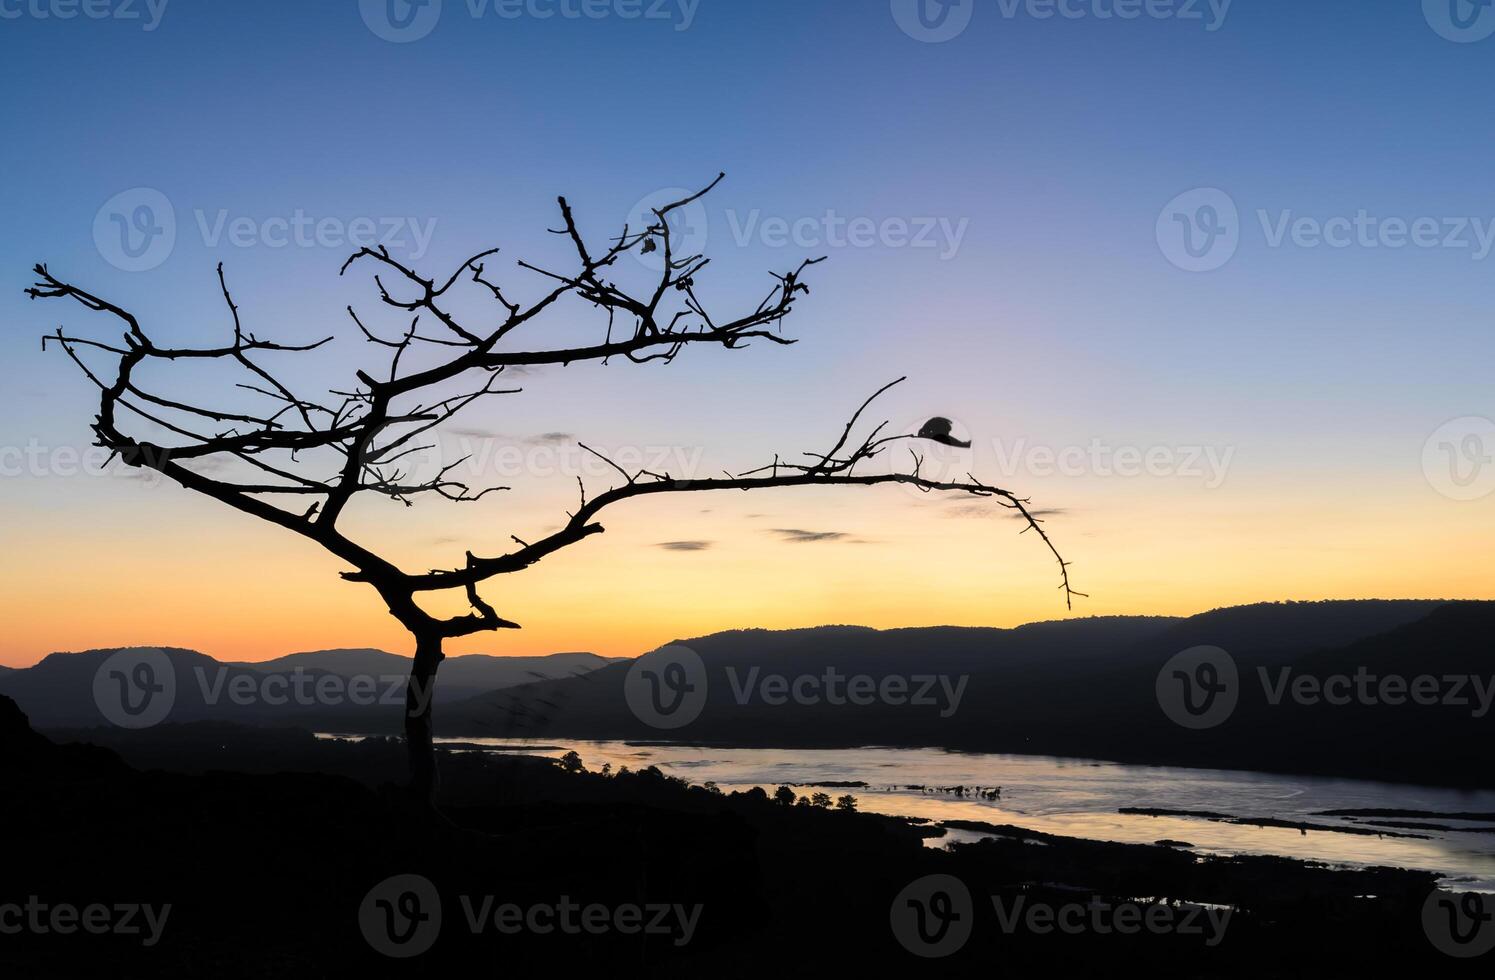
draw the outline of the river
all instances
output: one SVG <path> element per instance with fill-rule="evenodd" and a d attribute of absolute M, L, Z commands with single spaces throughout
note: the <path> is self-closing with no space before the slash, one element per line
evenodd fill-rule
<path fill-rule="evenodd" d="M 1270 818 L 1344 827 L 1369 827 L 1362 820 L 1321 815 L 1325 810 L 1398 809 L 1441 813 L 1464 812 L 1495 813 L 1495 792 L 1455 790 L 1353 780 L 1235 771 L 1157 767 L 1049 757 L 958 752 L 927 748 L 781 749 L 723 748 L 674 744 L 554 739 L 454 739 L 450 741 L 555 758 L 574 749 L 589 769 L 651 766 L 696 784 L 714 782 L 725 792 L 790 784 L 800 793 L 853 794 L 861 810 L 939 820 L 959 819 L 1008 824 L 1052 834 L 1129 843 L 1151 843 L 1163 839 L 1189 842 L 1198 853 L 1275 855 L 1347 866 L 1381 865 L 1434 871 L 1461 889 L 1495 892 L 1495 833 L 1386 827 L 1387 832 L 1425 835 L 1428 839 L 1239 825 L 1201 818 L 1120 814 L 1121 807 L 1206 811 L 1248 818 Z M 905 788 L 916 787 L 1001 787 L 1001 798 L 990 800 Z M 1428 816 L 1377 818 L 1461 828 L 1495 826 L 1495 820 L 1465 821 Z M 931 846 L 981 836 L 968 831 L 952 831 Z M 867 788 L 814 788 L 812 784 L 859 782 Z"/>

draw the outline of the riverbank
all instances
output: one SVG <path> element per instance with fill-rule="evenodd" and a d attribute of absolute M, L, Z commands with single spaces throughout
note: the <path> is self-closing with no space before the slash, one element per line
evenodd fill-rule
<path fill-rule="evenodd" d="M 961 939 L 939 962 L 942 973 L 989 976 L 994 969 L 1166 971 L 1189 976 L 1357 975 L 1389 963 L 1456 976 L 1460 963 L 1442 955 L 1423 925 L 1422 910 L 1437 893 L 1430 873 L 1390 869 L 1346 870 L 1282 858 L 1205 856 L 1168 846 L 1073 839 L 1026 830 L 944 849 L 925 847 L 929 826 L 908 818 L 774 802 L 766 792 L 693 786 L 650 765 L 600 773 L 595 764 L 471 750 L 442 752 L 441 819 L 425 819 L 390 782 L 403 770 L 403 748 L 393 741 L 349 742 L 221 729 L 186 740 L 157 737 L 155 771 L 141 771 L 104 750 L 70 749 L 5 734 L 7 783 L 26 806 L 6 808 L 2 825 L 11 856 L 0 904 L 37 895 L 75 902 L 132 900 L 173 906 L 159 943 L 149 948 L 114 937 L 26 934 L 5 940 L 9 976 L 58 976 L 105 968 L 116 976 L 260 976 L 293 962 L 296 975 L 437 975 L 488 968 L 553 970 L 558 964 L 607 961 L 658 976 L 761 976 L 794 964 L 795 973 L 926 966 L 934 933 Z M 380 888 L 413 875 L 438 898 L 440 935 L 413 963 L 385 958 L 372 943 L 360 907 L 383 900 Z M 595 929 L 500 932 L 474 910 L 596 908 Z M 635 905 L 679 909 L 690 930 L 618 933 L 613 913 Z M 923 909 L 923 933 L 908 918 Z"/>

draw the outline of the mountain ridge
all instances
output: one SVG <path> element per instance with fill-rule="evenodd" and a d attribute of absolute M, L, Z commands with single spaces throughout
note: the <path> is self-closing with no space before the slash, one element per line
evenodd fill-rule
<path fill-rule="evenodd" d="M 1407 674 L 1417 674 L 1419 644 L 1453 643 L 1440 668 L 1495 680 L 1495 663 L 1475 639 L 1495 635 L 1495 601 L 1349 600 L 1226 607 L 1193 617 L 1070 620 L 1032 629 L 931 628 L 865 633 L 832 628 L 762 633 L 737 631 L 685 640 L 706 665 L 708 682 L 699 717 L 683 727 L 660 731 L 629 712 L 624 691 L 629 667 L 613 664 L 577 680 L 522 685 L 453 704 L 441 716 L 443 735 L 502 736 L 677 741 L 762 748 L 824 748 L 878 745 L 1103 759 L 1130 763 L 1302 773 L 1440 785 L 1495 785 L 1491 734 L 1495 734 L 1495 717 L 1463 718 L 1454 709 L 1386 722 L 1376 710 L 1334 713 L 1325 705 L 1266 704 L 1258 670 L 1300 662 L 1324 671 L 1353 672 L 1364 643 L 1390 644 L 1392 665 Z M 942 675 L 963 698 L 956 711 L 887 704 L 800 704 L 781 695 L 769 703 L 761 686 L 742 699 L 746 685 L 777 672 L 796 678 L 832 671 L 884 678 L 893 673 Z M 1188 648 L 1207 645 L 1225 648 L 1238 667 L 1241 703 L 1237 713 L 1215 729 L 1194 732 L 1171 721 L 1158 700 L 1159 677 L 1170 658 Z M 877 647 L 912 636 L 942 640 L 889 663 Z M 855 637 L 857 650 L 832 644 L 836 638 Z M 1395 730 L 1401 743 L 1392 746 L 1378 729 Z M 1448 740 L 1464 746 L 1456 755 L 1441 751 Z M 1460 621 L 1451 628 L 1438 614 Z"/>
<path fill-rule="evenodd" d="M 660 730 L 631 711 L 625 691 L 633 660 L 566 653 L 543 658 L 451 657 L 444 663 L 437 687 L 437 732 L 444 737 L 520 737 L 683 741 L 748 747 L 831 748 L 872 744 L 1102 759 L 1133 763 L 1294 772 L 1446 785 L 1495 785 L 1491 715 L 1461 718 L 1454 710 L 1386 715 L 1387 706 L 1335 711 L 1293 703 L 1267 703 L 1263 678 L 1285 669 L 1347 675 L 1366 663 L 1383 672 L 1415 674 L 1425 668 L 1495 681 L 1495 663 L 1486 653 L 1495 630 L 1495 602 L 1466 600 L 1324 600 L 1221 607 L 1190 617 L 1094 616 L 1002 627 L 903 627 L 886 630 L 844 624 L 781 630 L 742 628 L 672 642 L 695 650 L 711 679 L 700 717 L 681 729 Z M 365 648 L 300 653 L 256 664 L 222 663 L 196 651 L 166 650 L 182 682 L 170 721 L 215 721 L 355 734 L 394 735 L 400 732 L 404 695 L 392 687 L 378 705 L 298 704 L 280 708 L 205 703 L 201 676 L 253 685 L 278 672 L 320 678 L 363 666 L 399 683 L 409 658 Z M 103 722 L 92 703 L 93 674 L 111 650 L 50 655 L 35 667 L 0 674 L 0 692 L 14 697 L 43 729 L 94 729 Z M 1170 657 L 1195 646 L 1220 646 L 1232 656 L 1241 685 L 1241 703 L 1226 725 L 1197 732 L 1178 726 L 1160 706 L 1159 678 Z M 798 702 L 765 696 L 765 678 L 808 679 L 808 685 L 863 675 L 875 683 L 929 677 L 945 685 L 926 687 L 947 704 Z M 494 665 L 513 668 L 499 684 L 478 685 Z M 50 674 L 66 682 L 49 694 L 42 682 Z"/>

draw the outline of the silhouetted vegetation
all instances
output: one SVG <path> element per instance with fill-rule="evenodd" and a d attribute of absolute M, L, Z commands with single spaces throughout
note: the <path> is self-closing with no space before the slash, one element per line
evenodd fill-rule
<path fill-rule="evenodd" d="M 606 962 L 634 975 L 760 977 L 793 961 L 795 973 L 853 971 L 881 975 L 929 968 L 898 945 L 888 927 L 889 908 L 902 888 L 925 874 L 955 874 L 976 896 L 976 929 L 965 948 L 939 964 L 940 975 L 991 977 L 993 969 L 1036 975 L 1326 976 L 1398 969 L 1426 975 L 1483 975 L 1481 965 L 1443 958 L 1423 936 L 1418 911 L 1434 880 L 1427 873 L 1381 869 L 1343 871 L 1275 858 L 1208 858 L 1162 846 L 1106 844 L 981 825 L 999 838 L 937 852 L 922 845 L 930 830 L 923 822 L 810 806 L 785 807 L 760 790 L 724 794 L 689 785 L 652 767 L 606 776 L 542 759 L 462 750 L 443 757 L 442 820 L 417 839 L 407 833 L 413 804 L 391 784 L 403 776 L 403 748 L 395 738 L 354 743 L 273 736 L 284 761 L 302 752 L 319 772 L 201 772 L 196 752 L 176 766 L 169 754 L 189 740 L 134 733 L 155 747 L 159 771 L 137 771 L 104 749 L 57 745 L 31 732 L 12 703 L 0 697 L 0 758 L 9 802 L 0 814 L 8 851 L 0 903 L 47 893 L 82 902 L 126 900 L 173 904 L 170 922 L 153 949 L 112 937 L 25 935 L 4 937 L 4 966 L 18 975 L 194 977 L 475 975 L 493 964 L 542 975 Z M 698 902 L 704 913 L 690 943 L 636 935 L 475 935 L 463 927 L 458 895 L 491 895 L 516 903 L 555 901 L 563 894 L 578 902 Z M 996 928 L 988 898 L 1071 903 L 1082 900 L 1220 904 L 1235 910 L 1218 947 L 1186 935 L 1006 934 Z M 431 879 L 443 896 L 446 924 L 431 951 L 408 963 L 384 959 L 366 945 L 353 913 L 370 887 L 391 875 L 413 873 Z M 212 738 L 224 767 L 265 756 L 270 733 L 221 725 Z"/>

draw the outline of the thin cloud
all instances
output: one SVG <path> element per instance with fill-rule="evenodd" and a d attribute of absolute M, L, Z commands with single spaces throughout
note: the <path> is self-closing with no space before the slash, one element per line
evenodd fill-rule
<path fill-rule="evenodd" d="M 1015 509 L 993 504 L 962 503 L 945 509 L 945 516 L 953 518 L 1006 518 L 1020 520 L 1025 520 L 1021 512 Z M 1040 520 L 1067 514 L 1068 508 L 1044 508 L 1029 510 L 1033 517 Z"/>
<path fill-rule="evenodd" d="M 840 541 L 847 541 L 850 537 L 846 532 L 832 531 L 812 531 L 800 529 L 789 529 L 778 528 L 771 529 L 771 533 L 779 536 L 784 540 L 791 543 L 816 543 Z"/>
<path fill-rule="evenodd" d="M 668 551 L 687 552 L 703 551 L 712 548 L 715 542 L 698 540 L 676 541 L 659 543 L 655 546 Z"/>
<path fill-rule="evenodd" d="M 450 435 L 463 438 L 485 440 L 487 439 L 498 438 L 498 433 L 489 430 L 472 428 L 460 428 L 454 428 L 446 429 L 445 432 Z"/>
<path fill-rule="evenodd" d="M 533 446 L 548 445 L 559 445 L 576 441 L 575 434 L 564 432 L 549 432 L 526 436 L 514 436 L 486 429 L 466 427 L 454 427 L 444 430 L 448 435 L 473 440 L 496 440 L 508 443 L 520 443 Z"/>

